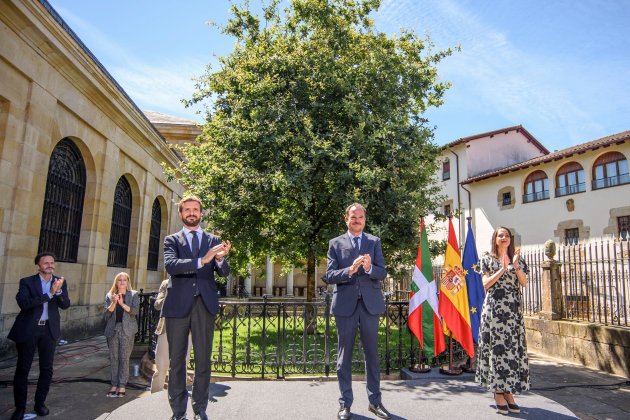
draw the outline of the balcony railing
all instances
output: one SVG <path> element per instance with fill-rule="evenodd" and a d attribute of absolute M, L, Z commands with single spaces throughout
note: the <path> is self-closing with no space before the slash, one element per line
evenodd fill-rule
<path fill-rule="evenodd" d="M 549 199 L 549 190 L 543 190 L 545 191 L 541 191 L 529 194 L 524 194 L 523 197 L 523 203 L 533 202 L 542 200 Z"/>
<path fill-rule="evenodd" d="M 611 187 L 630 183 L 630 174 L 623 174 L 621 175 L 598 179 L 594 179 L 592 182 L 592 188 L 593 190 Z"/>
<path fill-rule="evenodd" d="M 579 184 L 574 184 L 563 187 L 559 187 L 555 189 L 555 193 L 556 197 L 558 197 L 584 192 L 586 191 L 585 187 L 585 183 L 577 183 Z"/>

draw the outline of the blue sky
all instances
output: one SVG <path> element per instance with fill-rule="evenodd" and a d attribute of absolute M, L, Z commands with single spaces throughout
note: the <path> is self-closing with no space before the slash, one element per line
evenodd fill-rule
<path fill-rule="evenodd" d="M 431 125 L 436 127 L 435 142 L 440 145 L 467 136 L 509 126 L 522 124 L 550 150 L 560 149 L 630 129 L 630 0 L 383 0 L 381 8 L 374 16 L 377 28 L 392 35 L 402 27 L 414 29 L 420 35 L 429 34 L 437 50 L 461 45 L 461 51 L 446 59 L 439 66 L 441 78 L 452 83 L 444 105 L 427 113 Z M 215 55 L 228 55 L 234 40 L 223 36 L 206 22 L 226 23 L 230 2 L 226 0 L 115 0 L 101 1 L 69 0 L 48 0 L 52 5 L 126 91 L 141 109 L 161 112 L 183 118 L 201 121 L 194 109 L 186 109 L 181 102 L 181 98 L 190 98 L 194 89 L 192 78 L 203 74 L 207 63 L 216 63 Z"/>

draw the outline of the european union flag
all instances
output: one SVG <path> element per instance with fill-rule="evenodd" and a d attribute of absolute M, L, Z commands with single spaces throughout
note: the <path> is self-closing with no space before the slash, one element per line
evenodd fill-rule
<path fill-rule="evenodd" d="M 479 260 L 476 248 L 474 236 L 472 231 L 470 219 L 468 221 L 468 231 L 463 253 L 462 264 L 465 274 L 470 312 L 470 317 L 472 333 L 474 342 L 478 343 L 478 338 L 482 306 L 484 301 L 485 292 L 480 274 L 476 271 Z"/>

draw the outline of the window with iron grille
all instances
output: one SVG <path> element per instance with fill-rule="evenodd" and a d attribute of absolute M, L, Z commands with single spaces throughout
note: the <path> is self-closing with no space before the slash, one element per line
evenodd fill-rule
<path fill-rule="evenodd" d="M 503 195 L 502 205 L 504 206 L 508 206 L 512 204 L 511 192 L 504 192 Z"/>
<path fill-rule="evenodd" d="M 158 267 L 159 250 L 160 242 L 161 220 L 161 207 L 158 199 L 156 198 L 153 203 L 149 242 L 147 269 L 153 271 L 157 271 Z"/>
<path fill-rule="evenodd" d="M 38 253 L 45 252 L 51 252 L 55 254 L 57 261 L 70 262 L 76 262 L 78 251 L 86 182 L 86 174 L 85 165 L 80 152 L 76 146 L 70 139 L 64 138 L 56 145 L 51 155 L 47 177 L 38 248 Z"/>
<path fill-rule="evenodd" d="M 619 235 L 621 238 L 625 240 L 630 238 L 630 216 L 622 216 L 617 218 L 618 223 Z"/>
<path fill-rule="evenodd" d="M 447 204 L 448 205 L 444 205 L 444 215 L 447 216 L 451 215 L 451 206 Z"/>
<path fill-rule="evenodd" d="M 119 180 L 115 190 L 110 237 L 108 260 L 108 266 L 117 267 L 126 267 L 127 263 L 128 249 L 132 208 L 132 194 L 130 185 L 123 175 Z"/>
<path fill-rule="evenodd" d="M 579 228 L 571 228 L 569 229 L 565 229 L 565 245 L 574 245 L 578 244 L 579 240 Z"/>

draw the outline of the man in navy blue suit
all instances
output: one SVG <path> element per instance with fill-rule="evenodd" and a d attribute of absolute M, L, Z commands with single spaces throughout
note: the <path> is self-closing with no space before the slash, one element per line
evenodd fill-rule
<path fill-rule="evenodd" d="M 206 412 L 211 369 L 210 364 L 215 318 L 219 311 L 218 288 L 214 278 L 215 272 L 224 277 L 229 274 L 230 268 L 225 257 L 232 247 L 229 241 L 221 242 L 219 238 L 201 229 L 202 204 L 199 198 L 194 196 L 186 196 L 178 204 L 179 215 L 184 226 L 182 230 L 166 237 L 164 243 L 164 258 L 165 268 L 171 278 L 161 314 L 165 319 L 170 358 L 168 397 L 173 414 L 171 420 L 181 420 L 186 419 L 188 395 L 186 388 L 186 354 L 188 347 L 188 334 L 191 333 L 194 352 L 195 370 L 192 395 L 192 406 L 196 419 L 207 419 Z"/>
<path fill-rule="evenodd" d="M 381 402 L 379 357 L 378 352 L 378 337 L 379 315 L 386 311 L 381 282 L 387 276 L 380 238 L 364 232 L 366 216 L 365 208 L 361 204 L 355 203 L 346 208 L 345 219 L 348 231 L 342 235 L 330 240 L 327 260 L 326 283 L 334 285 L 331 312 L 335 317 L 338 339 L 338 355 L 336 368 L 340 391 L 338 419 L 345 420 L 352 418 L 350 408 L 353 402 L 352 381 L 352 353 L 358 328 L 360 324 L 360 338 L 364 352 L 369 405 L 368 409 L 380 418 L 389 419 L 390 415 Z"/>
<path fill-rule="evenodd" d="M 59 308 L 66 309 L 71 305 L 64 277 L 53 276 L 55 265 L 55 256 L 51 253 L 41 253 L 36 256 L 34 260 L 38 273 L 20 280 L 18 292 L 16 298 L 20 311 L 8 335 L 9 339 L 15 341 L 18 355 L 16 369 L 14 377 L 14 395 L 15 411 L 12 415 L 11 420 L 20 420 L 24 417 L 27 398 L 28 377 L 36 349 L 38 351 L 40 372 L 35 393 L 35 404 L 34 408 L 38 416 L 45 416 L 50 413 L 45 403 L 53 373 L 53 361 L 57 341 L 60 335 L 60 319 Z"/>

